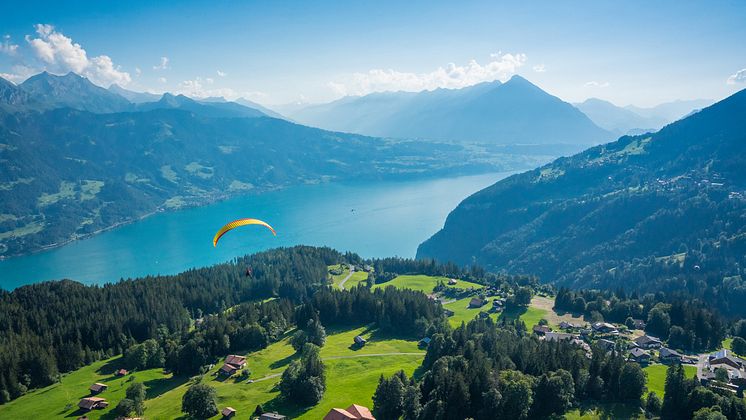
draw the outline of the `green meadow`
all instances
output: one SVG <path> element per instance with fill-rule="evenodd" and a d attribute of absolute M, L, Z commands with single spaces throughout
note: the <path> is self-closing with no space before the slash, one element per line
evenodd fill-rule
<path fill-rule="evenodd" d="M 394 286 L 403 289 L 409 289 L 421 291 L 426 294 L 432 293 L 433 288 L 437 286 L 439 282 L 448 283 L 449 279 L 445 277 L 421 275 L 401 275 L 389 281 L 384 283 L 374 285 L 373 288 L 383 288 L 389 286 Z M 467 289 L 469 288 L 480 289 L 484 287 L 482 285 L 462 280 L 458 280 L 456 285 L 452 287 Z"/>
<path fill-rule="evenodd" d="M 654 392 L 662 399 L 664 395 L 665 383 L 666 375 L 668 367 L 666 365 L 658 364 L 653 364 L 643 368 L 647 375 L 647 384 L 648 392 Z M 688 378 L 692 378 L 696 376 L 697 368 L 693 365 L 683 365 L 684 367 L 685 374 Z"/>
<path fill-rule="evenodd" d="M 420 365 L 425 353 L 417 347 L 417 342 L 379 335 L 375 329 L 362 327 L 354 329 L 330 331 L 321 353 L 327 368 L 327 390 L 321 402 L 313 407 L 299 407 L 282 401 L 276 388 L 282 373 L 295 356 L 293 349 L 286 338 L 260 351 L 247 354 L 247 367 L 250 371 L 251 383 L 230 378 L 226 379 L 213 376 L 222 364 L 218 364 L 200 380 L 216 388 L 219 409 L 230 406 L 238 410 L 238 418 L 245 418 L 253 412 L 258 403 L 266 410 L 274 410 L 298 419 L 319 419 L 332 407 L 348 407 L 352 402 L 372 407 L 372 396 L 381 375 L 389 376 L 402 369 L 411 376 Z M 0 407 L 0 418 L 17 419 L 35 418 L 74 418 L 82 413 L 77 412 L 77 402 L 88 394 L 88 387 L 95 382 L 107 383 L 110 387 L 98 396 L 109 400 L 110 406 L 104 410 L 93 410 L 87 414 L 90 419 L 115 419 L 114 407 L 124 396 L 129 381 L 139 381 L 145 384 L 148 396 L 145 417 L 149 419 L 169 419 L 182 418 L 181 399 L 186 390 L 197 378 L 183 378 L 164 375 L 160 369 L 135 372 L 123 378 L 113 377 L 112 372 L 119 366 L 120 358 L 115 357 L 80 369 L 64 376 L 60 383 L 32 392 Z M 361 335 L 369 341 L 362 349 L 353 349 L 351 345 L 355 335 Z"/>

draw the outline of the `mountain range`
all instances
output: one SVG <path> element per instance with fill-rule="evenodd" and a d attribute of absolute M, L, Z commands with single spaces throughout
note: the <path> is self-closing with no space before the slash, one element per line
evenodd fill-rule
<path fill-rule="evenodd" d="M 0 255 L 18 255 L 60 244 L 162 210 L 200 204 L 242 193 L 263 191 L 293 185 L 344 179 L 378 180 L 382 178 L 447 175 L 515 169 L 527 165 L 526 161 L 512 161 L 505 155 L 498 157 L 473 156 L 473 150 L 457 145 L 428 142 L 393 141 L 353 134 L 335 133 L 269 117 L 259 110 L 228 101 L 196 101 L 181 95 L 164 94 L 158 101 L 134 103 L 75 74 L 59 76 L 42 73 L 17 86 L 0 78 L 0 160 L 3 164 L 0 174 Z"/>
<path fill-rule="evenodd" d="M 656 131 L 668 124 L 686 116 L 704 107 L 711 105 L 713 101 L 705 100 L 693 100 L 669 102 L 661 104 L 651 108 L 642 108 L 633 106 L 621 107 L 615 105 L 610 102 L 595 98 L 590 98 L 583 102 L 574 105 L 590 118 L 597 125 L 619 136 L 629 134 L 641 134 L 645 132 Z"/>
<path fill-rule="evenodd" d="M 479 84 L 461 89 L 439 89 L 414 93 L 408 92 L 394 92 L 374 93 L 360 97 L 346 97 L 331 103 L 306 107 L 289 115 L 293 119 L 304 124 L 345 132 L 353 132 L 382 137 L 428 139 L 445 141 L 476 142 L 495 144 L 578 144 L 587 145 L 598 144 L 609 140 L 613 137 L 611 133 L 597 126 L 585 115 L 570 104 L 545 92 L 527 80 L 516 75 L 505 83 L 497 81 Z"/>
<path fill-rule="evenodd" d="M 722 101 L 667 126 L 655 133 L 638 136 L 625 136 L 614 142 L 592 148 L 571 157 L 561 158 L 545 166 L 507 178 L 465 199 L 447 218 L 444 228 L 419 246 L 417 258 L 429 257 L 464 264 L 479 264 L 495 271 L 536 274 L 544 280 L 575 287 L 624 288 L 651 291 L 697 290 L 704 297 L 720 294 L 721 310 L 728 311 L 728 305 L 742 305 L 746 290 L 742 269 L 746 264 L 746 107 L 746 89 Z"/>

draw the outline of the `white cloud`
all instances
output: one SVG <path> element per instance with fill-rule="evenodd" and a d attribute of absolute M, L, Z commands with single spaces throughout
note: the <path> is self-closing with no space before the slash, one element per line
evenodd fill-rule
<path fill-rule="evenodd" d="M 29 77 L 37 73 L 35 69 L 22 65 L 14 65 L 12 68 L 13 73 L 0 73 L 0 77 L 1 77 L 14 83 L 17 84 L 21 83 Z"/>
<path fill-rule="evenodd" d="M 584 84 L 585 87 L 600 88 L 605 88 L 610 86 L 610 84 L 611 83 L 607 82 L 589 81 Z"/>
<path fill-rule="evenodd" d="M 65 73 L 71 71 L 86 77 L 96 84 L 107 86 L 113 83 L 124 85 L 128 84 L 131 80 L 129 73 L 120 70 L 120 66 L 115 66 L 111 58 L 106 55 L 102 55 L 90 58 L 80 44 L 74 43 L 72 39 L 55 30 L 54 26 L 46 24 L 39 24 L 35 26 L 38 37 L 26 36 L 26 40 L 29 44 L 37 58 L 44 63 L 45 69 L 55 72 Z"/>
<path fill-rule="evenodd" d="M 546 72 L 546 68 L 544 64 L 543 63 L 538 65 L 533 66 L 533 71 L 539 73 L 541 73 Z"/>
<path fill-rule="evenodd" d="M 440 67 L 430 72 L 422 73 L 403 72 L 391 69 L 372 69 L 365 73 L 356 73 L 344 77 L 340 80 L 329 82 L 328 86 L 338 95 L 365 95 L 373 92 L 388 91 L 415 91 L 430 90 L 438 88 L 461 88 L 483 82 L 488 82 L 496 80 L 506 80 L 518 70 L 526 61 L 526 54 L 504 54 L 499 53 L 490 55 L 492 60 L 482 65 L 473 59 L 464 65 L 458 65 L 451 63 L 444 67 Z"/>
<path fill-rule="evenodd" d="M 12 43 L 10 35 L 5 35 L 1 44 L 0 42 L 0 53 L 2 53 L 13 56 L 16 55 L 19 46 Z"/>
<path fill-rule="evenodd" d="M 220 70 L 216 70 L 218 71 L 216 72 L 219 77 L 224 77 L 228 74 Z"/>
<path fill-rule="evenodd" d="M 739 83 L 746 83 L 746 68 L 738 71 L 734 74 L 728 77 L 727 81 L 726 82 L 727 84 L 732 85 Z"/>
<path fill-rule="evenodd" d="M 204 80 L 208 83 L 206 84 L 213 84 L 215 79 L 207 77 L 209 78 L 207 78 Z"/>
<path fill-rule="evenodd" d="M 267 93 L 260 91 L 247 91 L 242 94 L 242 96 L 251 100 L 260 100 L 268 98 L 269 95 Z"/>
<path fill-rule="evenodd" d="M 135 67 L 135 73 L 137 77 L 141 76 L 142 72 L 142 71 L 139 67 Z"/>
<path fill-rule="evenodd" d="M 205 87 L 205 84 L 211 85 L 214 81 L 214 79 L 197 77 L 195 79 L 182 81 L 179 85 L 179 87 L 175 93 L 196 98 L 219 97 L 223 97 L 227 99 L 236 99 L 238 96 L 234 90 L 229 88 L 215 88 L 211 89 Z"/>
<path fill-rule="evenodd" d="M 165 83 L 163 84 L 167 83 L 167 79 L 164 77 L 159 77 L 158 80 L 161 83 Z"/>
<path fill-rule="evenodd" d="M 153 70 L 165 70 L 169 68 L 169 58 L 164 56 L 160 58 L 160 63 L 157 65 L 153 66 Z"/>

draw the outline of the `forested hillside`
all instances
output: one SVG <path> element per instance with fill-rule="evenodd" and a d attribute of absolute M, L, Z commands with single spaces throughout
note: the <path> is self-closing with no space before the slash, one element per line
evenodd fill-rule
<path fill-rule="evenodd" d="M 491 270 L 537 274 L 542 280 L 575 287 L 589 287 L 692 294 L 727 313 L 745 314 L 746 285 L 743 281 L 746 241 L 746 91 L 742 91 L 654 134 L 621 138 L 615 142 L 593 148 L 572 157 L 559 159 L 541 168 L 508 178 L 467 198 L 449 215 L 443 229 L 418 247 L 418 258 L 432 257 L 464 264 L 480 264 Z"/>
<path fill-rule="evenodd" d="M 349 292 L 335 292 L 327 289 L 327 266 L 346 261 L 357 261 L 360 257 L 340 254 L 330 248 L 298 247 L 274 250 L 240 258 L 228 263 L 192 270 L 173 276 L 149 277 L 100 286 L 86 286 L 69 280 L 39 283 L 0 293 L 0 403 L 17 397 L 29 389 L 45 386 L 58 380 L 58 373 L 73 370 L 97 360 L 132 351 L 136 344 L 149 340 L 160 355 L 157 365 L 179 374 L 194 375 L 203 366 L 232 351 L 263 348 L 280 337 L 299 320 L 301 327 L 310 319 L 322 320 L 327 327 L 378 323 L 381 332 L 417 337 L 431 324 L 442 324 L 443 315 L 437 304 L 422 293 L 391 288 L 372 292 L 364 287 Z M 191 328 L 196 318 L 204 323 L 196 331 Z M 132 359 L 130 368 L 145 368 Z M 428 264 L 443 272 L 447 267 Z M 267 298 L 277 298 L 262 305 Z"/>

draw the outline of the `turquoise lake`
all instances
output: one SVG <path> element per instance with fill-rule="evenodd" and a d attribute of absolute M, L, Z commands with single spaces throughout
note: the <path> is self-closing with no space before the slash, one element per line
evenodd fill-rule
<path fill-rule="evenodd" d="M 353 251 L 364 257 L 378 257 L 391 256 L 414 257 L 418 245 L 441 228 L 449 212 L 467 196 L 511 174 L 506 172 L 481 175 L 411 181 L 362 183 L 334 183 L 300 186 L 257 195 L 246 195 L 205 206 L 157 214 L 135 223 L 127 225 L 54 249 L 31 255 L 0 261 L 0 287 L 7 290 L 39 281 L 67 278 L 90 284 L 110 282 L 152 274 L 174 274 L 190 268 L 206 266 L 270 248 L 301 244 L 333 247 L 341 251 Z M 259 218 L 273 225 L 277 232 L 277 238 L 263 227 L 249 226 L 236 229 L 223 236 L 216 248 L 212 246 L 213 235 L 225 223 L 243 217 Z"/>

